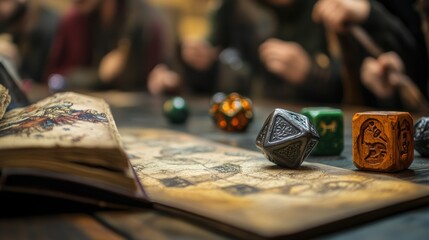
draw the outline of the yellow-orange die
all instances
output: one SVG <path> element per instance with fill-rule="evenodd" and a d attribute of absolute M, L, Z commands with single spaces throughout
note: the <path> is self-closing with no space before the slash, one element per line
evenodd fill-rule
<path fill-rule="evenodd" d="M 237 93 L 232 93 L 227 96 L 221 93 L 218 93 L 213 96 L 211 106 L 209 110 L 210 114 L 216 125 L 218 128 L 231 132 L 245 131 L 253 118 L 253 106 L 252 101 L 248 98 L 242 96 Z"/>
<path fill-rule="evenodd" d="M 397 172 L 408 168 L 414 159 L 413 119 L 408 112 L 397 112 L 376 111 L 368 112 L 356 113 L 353 118 L 352 127 L 352 141 L 353 160 L 354 164 L 358 169 L 363 170 L 385 172 Z"/>

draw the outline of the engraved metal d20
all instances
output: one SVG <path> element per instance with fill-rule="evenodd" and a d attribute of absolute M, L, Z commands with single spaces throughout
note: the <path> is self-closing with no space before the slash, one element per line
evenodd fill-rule
<path fill-rule="evenodd" d="M 316 146 L 319 140 L 319 135 L 314 127 L 306 116 L 293 112 L 277 108 L 269 115 L 265 122 L 256 139 L 256 144 L 259 149 L 261 149 L 266 158 L 272 162 L 280 166 L 290 168 L 298 168 L 304 160 Z"/>

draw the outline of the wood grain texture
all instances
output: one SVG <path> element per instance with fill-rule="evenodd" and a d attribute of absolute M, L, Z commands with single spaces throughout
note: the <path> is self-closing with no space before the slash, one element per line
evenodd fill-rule
<path fill-rule="evenodd" d="M 385 172 L 397 172 L 408 168 L 414 160 L 413 120 L 410 114 L 406 112 L 381 112 L 370 112 L 356 113 L 353 118 L 352 136 L 353 142 L 353 162 L 358 169 L 363 170 Z"/>

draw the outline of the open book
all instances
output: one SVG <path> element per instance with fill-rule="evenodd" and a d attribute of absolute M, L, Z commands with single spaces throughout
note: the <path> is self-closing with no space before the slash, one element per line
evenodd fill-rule
<path fill-rule="evenodd" d="M 285 169 L 272 164 L 260 153 L 223 145 L 186 134 L 160 129 L 120 129 L 120 133 L 134 169 L 150 200 L 163 209 L 173 209 L 178 213 L 196 218 L 201 222 L 205 222 L 244 239 L 290 237 L 297 239 L 316 237 L 320 234 L 332 232 L 419 205 L 427 204 L 429 200 L 429 187 L 415 184 L 387 176 L 348 170 L 316 163 L 305 163 L 297 170 Z"/>
<path fill-rule="evenodd" d="M 60 93 L 29 106 L 8 111 L 0 121 L 0 150 L 1 188 L 4 191 L 42 194 L 102 205 L 128 205 L 132 203 L 131 199 L 144 201 L 144 194 L 136 180 L 122 146 L 116 126 L 107 104 L 102 100 L 73 93 Z"/>

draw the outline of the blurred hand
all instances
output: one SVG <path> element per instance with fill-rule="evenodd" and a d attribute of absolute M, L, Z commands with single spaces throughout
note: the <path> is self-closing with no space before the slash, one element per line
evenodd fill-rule
<path fill-rule="evenodd" d="M 213 63 L 217 57 L 218 53 L 218 50 L 210 45 L 210 44 L 204 41 L 200 40 L 185 40 L 182 44 L 182 57 L 185 62 L 189 65 L 197 70 L 203 71 L 208 69 Z"/>
<path fill-rule="evenodd" d="M 177 73 L 169 69 L 166 65 L 162 64 L 159 64 L 152 70 L 148 77 L 148 90 L 150 94 L 155 95 L 160 95 L 164 93 L 169 91 L 173 91 L 179 88 L 181 83 L 179 76 Z"/>
<path fill-rule="evenodd" d="M 0 55 L 6 58 L 12 62 L 15 66 L 19 66 L 20 64 L 20 56 L 18 48 L 15 44 L 10 41 L 12 40 L 6 37 L 0 37 Z"/>
<path fill-rule="evenodd" d="M 123 70 L 124 69 L 127 58 L 126 54 L 121 48 L 117 48 L 108 53 L 106 56 L 104 56 L 100 63 L 99 70 L 99 76 L 102 82 L 110 82 L 118 76 Z"/>
<path fill-rule="evenodd" d="M 311 62 L 310 58 L 306 52 L 299 44 L 292 42 L 288 42 L 277 39 L 269 39 L 261 44 L 259 48 L 259 52 L 260 58 L 263 63 L 269 71 L 275 74 L 292 83 L 298 84 L 303 82 L 307 76 L 310 69 Z"/>
<path fill-rule="evenodd" d="M 319 0 L 315 5 L 313 11 L 313 21 L 323 23 L 326 27 L 337 32 L 341 32 L 345 30 L 346 23 L 361 23 L 365 21 L 368 17 L 370 9 L 370 4 L 368 0 Z"/>
<path fill-rule="evenodd" d="M 389 69 L 399 72 L 404 72 L 404 67 L 403 62 L 397 54 L 393 52 L 383 53 L 377 60 L 371 57 L 366 58 L 363 63 L 361 69 L 361 73 L 362 83 L 379 98 L 385 99 L 393 96 L 396 86 L 398 86 L 400 80 L 398 74 L 387 74 Z"/>

